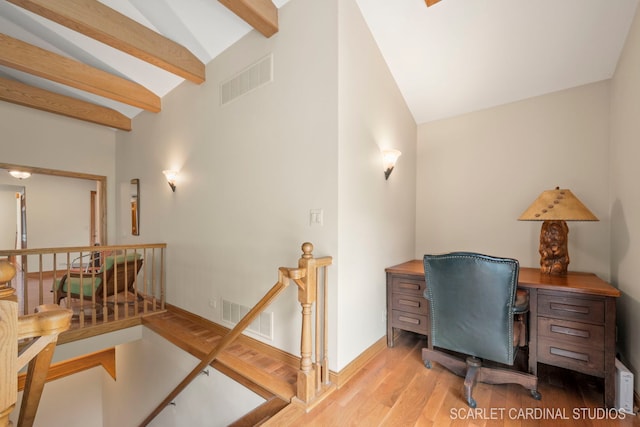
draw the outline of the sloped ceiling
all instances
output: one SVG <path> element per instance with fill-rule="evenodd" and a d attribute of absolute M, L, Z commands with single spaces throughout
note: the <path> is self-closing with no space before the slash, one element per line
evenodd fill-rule
<path fill-rule="evenodd" d="M 355 0 L 359 7 L 417 123 L 432 121 L 609 78 L 613 74 L 639 0 L 442 0 L 427 8 L 424 0 Z M 99 0 L 0 0 L 0 100 L 19 103 L 10 96 L 41 102 L 43 90 L 61 97 L 48 100 L 66 114 L 70 98 L 86 102 L 76 109 L 84 114 L 92 105 L 106 109 L 94 114 L 109 120 L 100 124 L 125 130 L 133 117 L 143 110 L 156 111 L 161 108 L 161 98 L 186 79 L 199 84 L 198 72 L 170 70 L 146 61 L 30 11 L 40 7 L 69 9 L 73 12 L 94 13 L 90 21 L 97 22 L 95 6 L 106 6 L 185 49 L 181 52 L 165 46 L 190 67 L 203 66 L 254 28 L 268 38 L 277 31 L 277 11 L 290 0 Z M 71 72 L 77 62 L 96 69 L 85 71 L 93 79 L 88 83 L 107 88 L 105 92 L 84 88 L 81 75 Z M 45 74 L 56 71 L 47 55 L 54 55 L 63 77 L 56 80 Z M 41 70 L 23 70 L 22 60 L 45 64 Z M 274 10 L 276 27 L 265 11 Z M 34 61 L 34 57 L 48 58 L 43 61 Z"/>
<path fill-rule="evenodd" d="M 204 80 L 204 65 L 254 28 L 268 38 L 277 32 L 277 9 L 289 0 L 101 0 L 0 0 L 0 99 L 40 109 L 59 108 L 58 114 L 73 116 L 87 121 L 104 120 L 101 124 L 125 130 L 130 126 L 130 119 L 143 110 L 158 111 L 161 107 L 161 98 L 186 79 L 198 84 Z M 148 40 L 153 37 L 148 44 L 151 51 L 134 54 L 127 53 L 138 47 L 128 45 L 127 41 Z M 114 43 L 103 42 L 104 38 L 113 39 L 120 36 L 123 28 L 128 28 L 122 40 Z M 174 59 L 173 65 L 157 65 L 167 57 Z M 82 29 L 80 21 L 90 23 L 94 28 Z M 74 98 L 81 101 L 79 105 L 72 104 Z M 107 33 L 115 28 L 115 34 Z M 149 57 L 150 61 L 139 59 Z"/>
<path fill-rule="evenodd" d="M 610 78 L 613 74 L 639 0 L 442 0 L 427 9 L 422 0 L 356 0 L 369 27 L 417 123 L 432 121 Z"/>

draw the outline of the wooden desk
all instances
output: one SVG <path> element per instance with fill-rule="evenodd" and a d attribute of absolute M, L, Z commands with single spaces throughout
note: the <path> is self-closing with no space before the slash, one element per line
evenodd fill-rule
<path fill-rule="evenodd" d="M 536 375 L 538 362 L 560 367 L 604 378 L 604 402 L 606 407 L 613 407 L 615 398 L 615 340 L 616 298 L 620 296 L 620 291 L 591 273 L 570 272 L 562 277 L 542 274 L 538 268 L 521 267 L 519 274 L 519 288 L 527 289 L 530 294 L 529 329 L 529 372 Z M 412 260 L 386 269 L 387 279 L 387 338 L 389 347 L 393 346 L 394 329 L 399 329 L 429 335 L 430 323 L 428 302 L 423 295 L 425 287 L 423 260 Z"/>

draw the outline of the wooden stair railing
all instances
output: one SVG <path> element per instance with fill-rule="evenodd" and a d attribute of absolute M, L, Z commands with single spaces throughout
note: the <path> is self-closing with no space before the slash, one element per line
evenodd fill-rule
<path fill-rule="evenodd" d="M 229 346 L 255 319 L 289 284 L 289 280 L 291 276 L 298 277 L 298 269 L 292 269 L 280 268 L 278 281 L 265 295 L 240 321 L 229 333 L 222 338 L 218 344 L 176 387 L 154 410 L 140 425 L 141 427 L 146 426 L 168 405 L 173 401 L 178 394 L 182 391 L 209 365 L 217 358 L 219 354 Z"/>
<path fill-rule="evenodd" d="M 312 254 L 313 248 L 312 243 L 307 242 L 302 245 L 303 254 L 298 263 L 300 270 L 305 272 L 304 277 L 293 279 L 298 286 L 298 300 L 302 307 L 301 362 L 297 380 L 297 394 L 293 401 L 308 410 L 321 401 L 321 397 L 333 389 L 329 378 L 328 355 L 328 280 L 326 268 L 333 262 L 331 257 L 314 258 Z M 312 331 L 312 316 L 315 310 L 315 331 Z M 319 275 L 322 279 L 322 287 L 318 286 Z M 315 358 L 313 351 L 315 347 Z"/>
<path fill-rule="evenodd" d="M 9 426 L 9 415 L 13 410 L 17 401 L 17 381 L 18 371 L 28 364 L 27 372 L 17 427 L 29 427 L 33 425 L 46 379 L 47 373 L 59 334 L 68 329 L 71 321 L 72 311 L 52 304 L 37 307 L 35 314 L 17 317 L 18 307 L 14 289 L 6 285 L 16 273 L 13 265 L 3 260 L 0 265 L 0 364 L 3 368 L 0 372 L 0 383 L 3 387 L 0 392 L 0 427 Z M 18 341 L 25 343 L 18 352 Z"/>
<path fill-rule="evenodd" d="M 278 281 L 252 309 L 223 337 L 215 348 L 207 355 L 200 362 L 152 412 L 139 426 L 145 427 L 167 406 L 208 366 L 240 335 L 289 284 L 292 279 L 298 287 L 298 299 L 302 306 L 301 364 L 297 380 L 297 394 L 293 401 L 308 409 L 319 400 L 321 394 L 332 389 L 329 378 L 328 355 L 327 293 L 327 278 L 326 267 L 332 263 L 332 257 L 312 258 L 313 245 L 307 242 L 302 245 L 303 254 L 299 261 L 298 268 L 280 267 L 278 271 Z M 313 305 L 317 303 L 319 293 L 323 296 L 322 311 L 315 305 L 316 332 L 312 333 L 312 321 Z M 318 290 L 318 272 L 322 268 L 323 288 Z M 316 350 L 315 363 L 312 356 L 314 345 Z"/>

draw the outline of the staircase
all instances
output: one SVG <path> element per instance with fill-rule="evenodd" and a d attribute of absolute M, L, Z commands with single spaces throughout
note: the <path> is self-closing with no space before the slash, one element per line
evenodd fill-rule
<path fill-rule="evenodd" d="M 298 358 L 262 343 L 249 337 L 241 336 L 238 340 L 221 353 L 211 366 L 266 399 L 265 403 L 236 422 L 234 426 L 252 426 L 260 424 L 289 404 L 296 394 L 296 384 L 298 369 L 300 362 Z M 152 330 L 178 347 L 199 359 L 204 358 L 228 332 L 227 328 L 168 304 L 166 312 L 145 317 L 142 324 Z"/>

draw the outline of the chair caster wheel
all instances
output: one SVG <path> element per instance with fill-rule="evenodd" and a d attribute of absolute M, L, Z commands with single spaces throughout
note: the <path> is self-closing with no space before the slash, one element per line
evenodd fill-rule
<path fill-rule="evenodd" d="M 433 368 L 432 367 L 431 362 L 429 360 L 425 360 L 424 363 L 425 367 L 429 369 Z"/>
<path fill-rule="evenodd" d="M 541 394 L 536 390 L 531 390 L 531 396 L 536 400 L 541 400 Z"/>

